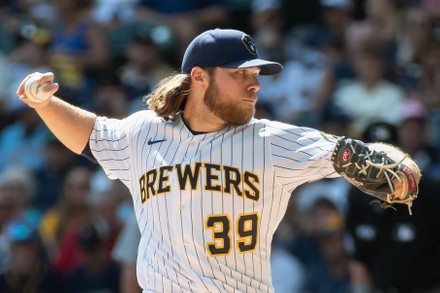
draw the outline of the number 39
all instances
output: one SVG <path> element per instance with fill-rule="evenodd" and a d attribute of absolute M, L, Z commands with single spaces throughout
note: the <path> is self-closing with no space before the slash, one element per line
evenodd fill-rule
<path fill-rule="evenodd" d="M 229 255 L 231 248 L 231 220 L 227 214 L 221 214 L 219 215 L 212 215 L 207 217 L 206 224 L 206 229 L 212 230 L 212 242 L 207 243 L 208 252 L 213 256 L 220 256 Z M 250 252 L 255 250 L 257 244 L 258 230 L 258 213 L 250 213 L 248 214 L 243 214 L 238 217 L 236 225 L 238 239 L 236 242 L 237 248 L 240 253 Z"/>

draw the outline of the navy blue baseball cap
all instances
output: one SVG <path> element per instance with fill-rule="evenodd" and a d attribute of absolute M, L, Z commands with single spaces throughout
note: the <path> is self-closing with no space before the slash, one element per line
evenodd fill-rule
<path fill-rule="evenodd" d="M 261 67 L 260 75 L 272 75 L 281 72 L 283 68 L 280 63 L 266 60 L 260 59 L 255 44 L 250 36 L 242 31 L 231 29 L 219 29 L 215 29 L 206 31 L 197 36 L 189 45 L 186 50 L 183 58 L 181 70 L 182 73 L 190 73 L 193 67 L 197 66 L 202 67 L 246 68 L 253 67 Z"/>

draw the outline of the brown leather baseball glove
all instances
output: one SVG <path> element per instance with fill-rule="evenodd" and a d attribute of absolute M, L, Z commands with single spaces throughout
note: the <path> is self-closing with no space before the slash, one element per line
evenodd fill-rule
<path fill-rule="evenodd" d="M 404 204 L 408 206 L 409 213 L 412 214 L 411 208 L 418 195 L 418 185 L 420 180 L 421 174 L 420 170 L 415 162 L 406 154 L 398 148 L 394 146 L 382 143 L 378 143 L 366 144 L 360 141 L 353 139 L 344 137 L 340 137 L 332 154 L 332 162 L 335 169 L 339 174 L 365 193 L 375 197 L 381 206 L 385 208 L 390 207 L 395 203 Z"/>

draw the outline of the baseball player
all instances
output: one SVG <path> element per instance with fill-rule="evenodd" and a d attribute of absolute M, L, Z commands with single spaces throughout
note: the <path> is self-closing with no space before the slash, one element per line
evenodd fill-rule
<path fill-rule="evenodd" d="M 342 176 L 361 189 L 378 198 L 384 207 L 403 202 L 410 207 L 417 194 L 419 175 L 417 165 L 403 153 L 397 161 L 389 155 L 398 150 L 392 147 L 379 152 L 357 140 L 324 134 L 314 129 L 253 118 L 259 87 L 258 76 L 278 73 L 283 69 L 279 63 L 260 59 L 252 38 L 244 32 L 228 29 L 214 29 L 202 33 L 191 42 L 184 55 L 180 72 L 162 80 L 146 99 L 149 109 L 137 112 L 122 120 L 101 117 L 67 103 L 54 95 L 59 87 L 52 73 L 34 73 L 24 79 L 17 92 L 21 100 L 35 109 L 54 134 L 71 150 L 99 163 L 110 179 L 119 179 L 130 189 L 141 236 L 138 252 L 137 269 L 138 281 L 144 292 L 272 292 L 270 262 L 272 237 L 286 210 L 291 192 L 301 184 L 323 178 Z M 28 90 L 27 81 L 36 77 L 40 89 L 38 94 Z"/>

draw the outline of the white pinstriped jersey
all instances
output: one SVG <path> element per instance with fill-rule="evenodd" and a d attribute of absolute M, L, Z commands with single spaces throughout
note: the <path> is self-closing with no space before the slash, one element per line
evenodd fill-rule
<path fill-rule="evenodd" d="M 264 120 L 254 119 L 246 125 L 226 128 L 216 132 L 194 135 L 183 122 L 180 116 L 174 121 L 167 122 L 157 117 L 152 111 L 144 110 L 122 120 L 98 117 L 90 139 L 90 148 L 110 179 L 120 179 L 130 189 L 139 226 L 142 235 L 138 251 L 137 273 L 139 282 L 145 292 L 272 292 L 270 264 L 270 250 L 272 237 L 286 210 L 291 192 L 301 184 L 327 177 L 339 176 L 331 165 L 330 156 L 335 143 L 327 139 L 317 130 Z"/>

